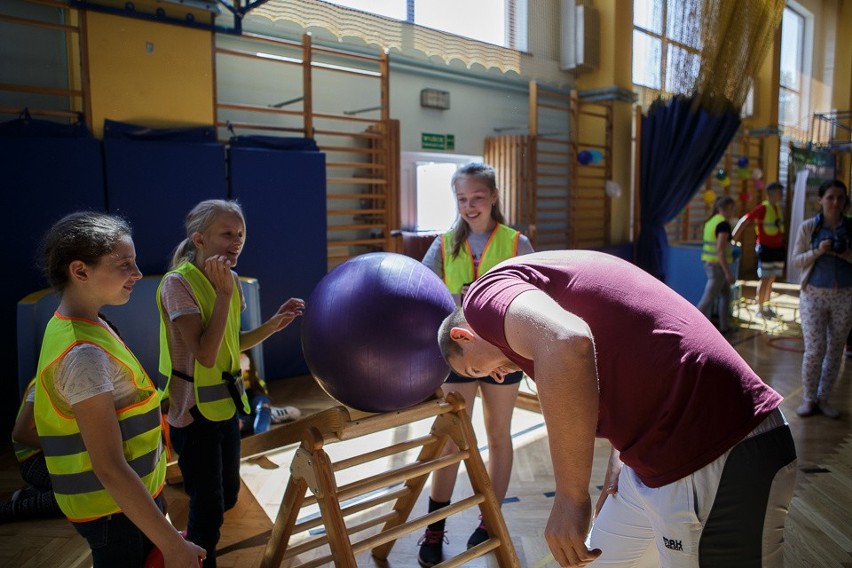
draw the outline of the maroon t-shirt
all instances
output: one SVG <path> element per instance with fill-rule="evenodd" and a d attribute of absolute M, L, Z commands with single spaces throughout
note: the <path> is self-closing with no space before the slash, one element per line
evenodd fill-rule
<path fill-rule="evenodd" d="M 757 426 L 783 400 L 780 395 L 764 383 L 700 311 L 666 285 L 639 268 L 610 254 L 588 251 L 554 251 L 516 257 L 493 268 L 473 284 L 464 300 L 464 314 L 476 333 L 499 348 L 534 379 L 534 362 L 516 355 L 507 345 L 503 322 L 510 302 L 522 292 L 538 289 L 546 293 L 568 311 L 584 319 L 594 336 L 600 395 L 597 436 L 608 439 L 621 453 L 621 461 L 633 468 L 648 487 L 660 487 L 688 475 L 719 457 Z"/>

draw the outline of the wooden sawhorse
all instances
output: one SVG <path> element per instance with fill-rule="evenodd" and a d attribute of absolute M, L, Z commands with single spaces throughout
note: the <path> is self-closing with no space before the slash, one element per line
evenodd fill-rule
<path fill-rule="evenodd" d="M 439 390 L 433 399 L 401 411 L 371 415 L 354 421 L 342 405 L 313 416 L 291 464 L 291 475 L 261 563 L 264 568 L 280 567 L 282 562 L 325 545 L 331 550 L 329 554 L 301 563 L 290 565 L 306 568 L 332 564 L 339 568 L 357 568 L 355 556 L 368 550 L 378 559 L 385 560 L 397 539 L 438 520 L 478 505 L 490 535 L 488 540 L 438 565 L 442 568 L 456 567 L 494 550 L 500 568 L 516 567 L 520 565 L 476 443 L 475 436 L 461 396 L 453 393 L 444 398 Z M 434 512 L 408 520 L 430 472 L 464 460 L 474 495 Z M 333 463 L 323 448 L 326 444 L 350 440 L 425 419 L 435 417 L 430 434 L 361 453 Z M 338 487 L 335 472 L 399 454 L 419 447 L 420 451 L 415 461 Z M 319 526 L 325 527 L 325 534 L 309 538 L 291 547 L 290 537 Z M 345 517 L 384 506 L 365 521 L 353 526 L 346 526 Z M 318 505 L 321 516 L 298 522 L 300 509 L 313 504 Z M 352 535 L 378 526 L 382 529 L 376 534 L 353 542 Z M 459 449 L 454 454 L 442 455 L 448 439 L 452 439 Z M 367 494 L 367 498 L 341 509 L 340 503 Z"/>

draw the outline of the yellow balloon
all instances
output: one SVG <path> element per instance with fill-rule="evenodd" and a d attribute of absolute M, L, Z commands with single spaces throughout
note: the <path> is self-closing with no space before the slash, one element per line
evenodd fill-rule
<path fill-rule="evenodd" d="M 720 185 L 724 188 L 725 188 L 729 187 L 731 183 L 730 178 L 727 178 L 720 180 Z"/>
<path fill-rule="evenodd" d="M 703 194 L 703 198 L 705 202 L 709 205 L 712 205 L 715 200 L 716 196 L 715 192 L 712 190 L 706 190 Z"/>

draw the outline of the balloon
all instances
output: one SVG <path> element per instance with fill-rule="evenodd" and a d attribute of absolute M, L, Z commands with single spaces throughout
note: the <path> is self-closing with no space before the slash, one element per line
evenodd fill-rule
<path fill-rule="evenodd" d="M 763 189 L 765 185 L 765 183 L 763 179 L 756 179 L 758 180 L 754 180 L 754 187 L 759 190 Z"/>
<path fill-rule="evenodd" d="M 751 195 L 747 192 L 744 192 L 740 193 L 739 198 L 741 202 L 746 203 L 751 200 Z"/>
<path fill-rule="evenodd" d="M 589 150 L 584 150 L 578 153 L 577 158 L 578 162 L 582 165 L 589 165 L 592 161 L 592 155 Z"/>
<path fill-rule="evenodd" d="M 607 195 L 611 198 L 617 198 L 621 196 L 622 192 L 620 185 L 616 182 L 612 180 L 607 180 L 605 183 L 605 191 Z"/>
<path fill-rule="evenodd" d="M 737 162 L 737 165 L 741 168 L 745 168 L 748 166 L 749 160 L 747 157 L 740 157 Z"/>
<path fill-rule="evenodd" d="M 703 194 L 703 198 L 705 202 L 709 205 L 711 205 L 714 203 L 716 196 L 715 192 L 712 190 L 706 190 Z"/>
<path fill-rule="evenodd" d="M 727 178 L 728 177 L 727 173 L 725 169 L 720 168 L 716 173 L 716 177 L 718 180 L 722 180 Z"/>
<path fill-rule="evenodd" d="M 724 177 L 726 178 L 724 178 L 720 180 L 720 185 L 724 188 L 726 188 L 730 186 L 731 182 L 730 178 Z"/>
<path fill-rule="evenodd" d="M 600 163 L 603 159 L 603 154 L 600 150 L 594 149 L 588 151 L 590 153 L 592 158 L 591 163 L 594 164 Z"/>
<path fill-rule="evenodd" d="M 738 168 L 737 175 L 738 173 L 738 178 L 741 180 L 745 180 L 749 178 L 749 170 L 746 168 Z"/>
<path fill-rule="evenodd" d="M 759 168 L 754 168 L 751 173 L 752 178 L 755 180 L 761 179 L 763 177 L 763 173 L 761 169 Z"/>

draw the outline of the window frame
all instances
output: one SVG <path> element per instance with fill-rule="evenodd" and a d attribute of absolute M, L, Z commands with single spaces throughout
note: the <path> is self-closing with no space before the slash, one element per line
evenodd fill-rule
<path fill-rule="evenodd" d="M 668 85 L 669 55 L 674 47 L 682 50 L 691 56 L 700 58 L 701 52 L 700 48 L 693 47 L 673 38 L 668 35 L 669 21 L 669 3 L 675 3 L 683 0 L 660 0 L 661 4 L 660 32 L 656 32 L 647 27 L 637 24 L 635 6 L 633 16 L 633 38 L 634 44 L 637 32 L 645 35 L 660 42 L 660 59 L 658 72 L 659 82 L 659 87 L 648 86 L 635 81 L 636 76 L 633 72 L 633 64 L 631 66 L 631 81 L 638 89 L 651 91 L 656 95 L 669 95 L 674 94 L 667 89 Z M 635 64 L 635 53 L 633 53 L 634 60 Z"/>

